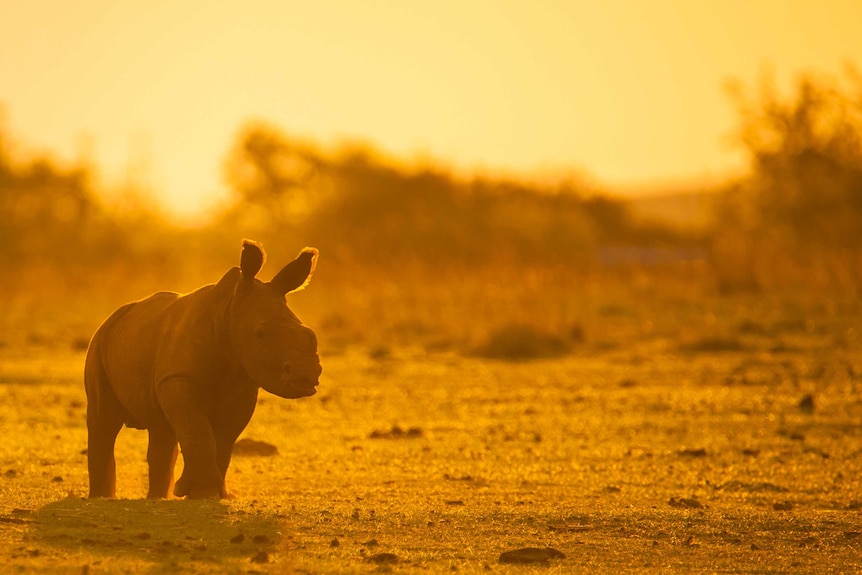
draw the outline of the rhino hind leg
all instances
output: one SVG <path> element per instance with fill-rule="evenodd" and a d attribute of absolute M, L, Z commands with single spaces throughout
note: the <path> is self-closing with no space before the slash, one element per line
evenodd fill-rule
<path fill-rule="evenodd" d="M 89 498 L 101 497 L 112 498 L 116 496 L 116 468 L 114 452 L 116 438 L 125 421 L 124 411 L 100 369 L 95 367 L 89 360 L 85 370 L 85 384 L 88 401 L 87 409 L 88 447 Z"/>
<path fill-rule="evenodd" d="M 147 458 L 149 470 L 149 488 L 147 497 L 151 499 L 158 498 L 167 498 L 173 485 L 174 469 L 178 453 L 176 436 L 167 424 L 162 425 L 155 425 L 149 429 Z"/>

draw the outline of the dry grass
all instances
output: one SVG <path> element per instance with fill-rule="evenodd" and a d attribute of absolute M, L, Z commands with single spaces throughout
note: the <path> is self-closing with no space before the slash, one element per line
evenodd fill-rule
<path fill-rule="evenodd" d="M 567 556 L 551 561 L 550 572 L 853 572 L 862 569 L 862 434 L 860 310 L 855 302 L 710 297 L 708 292 L 646 279 L 620 284 L 593 284 L 580 278 L 526 273 L 518 285 L 510 277 L 445 279 L 419 290 L 381 277 L 374 292 L 364 280 L 334 288 L 321 265 L 315 284 L 291 300 L 298 313 L 319 331 L 325 372 L 319 396 L 293 403 L 264 394 L 245 437 L 275 445 L 278 455 L 236 457 L 228 482 L 240 497 L 230 502 L 140 501 L 146 490 L 145 433 L 126 430 L 119 436 L 119 501 L 86 501 L 85 409 L 80 372 L 84 353 L 72 344 L 96 314 L 83 308 L 43 338 L 7 330 L 0 355 L 0 433 L 8 439 L 0 448 L 0 524 L 5 570 L 26 572 L 231 573 L 530 572 L 537 568 L 498 564 L 499 553 L 520 547 L 553 547 Z M 569 341 L 568 354 L 556 358 L 497 361 L 474 357 L 471 352 L 512 321 L 521 326 L 518 338 L 548 333 Z"/>

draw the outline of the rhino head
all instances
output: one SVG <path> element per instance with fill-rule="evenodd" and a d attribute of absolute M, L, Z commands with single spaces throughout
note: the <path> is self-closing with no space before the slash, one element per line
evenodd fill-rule
<path fill-rule="evenodd" d="M 267 391 L 281 397 L 293 399 L 314 395 L 322 369 L 317 351 L 317 339 L 315 333 L 301 322 L 285 303 L 285 294 L 304 288 L 310 278 L 316 263 L 318 252 L 313 248 L 305 248 L 296 259 L 289 263 L 269 282 L 263 282 L 255 277 L 266 259 L 260 244 L 244 239 L 240 266 L 241 276 L 237 281 L 230 311 L 229 338 L 232 353 L 236 354 L 242 367 L 253 383 Z"/>

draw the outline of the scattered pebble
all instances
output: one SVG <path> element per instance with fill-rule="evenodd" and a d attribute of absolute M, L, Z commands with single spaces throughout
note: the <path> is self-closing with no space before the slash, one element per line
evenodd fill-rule
<path fill-rule="evenodd" d="M 552 548 L 540 548 L 528 547 L 505 552 L 500 555 L 498 561 L 507 564 L 549 564 L 549 559 L 565 559 L 565 555 L 561 552 Z"/>
<path fill-rule="evenodd" d="M 259 456 L 263 457 L 274 456 L 278 454 L 278 450 L 276 446 L 269 443 L 248 438 L 243 438 L 236 442 L 233 450 L 233 454 L 239 456 Z"/>
<path fill-rule="evenodd" d="M 814 398 L 812 394 L 807 394 L 801 398 L 797 405 L 800 411 L 806 414 L 812 414 L 815 410 L 815 403 Z"/>
<path fill-rule="evenodd" d="M 338 539 L 337 538 L 333 538 L 330 542 L 329 547 L 331 548 L 335 548 L 340 546 L 340 543 Z"/>
<path fill-rule="evenodd" d="M 242 543 L 245 539 L 245 535 L 242 533 L 240 533 L 230 539 L 230 542 L 234 544 L 238 544 Z"/>
<path fill-rule="evenodd" d="M 694 449 L 690 448 L 686 448 L 679 451 L 679 455 L 685 457 L 690 457 L 694 458 L 705 457 L 707 456 L 707 450 L 704 448 L 698 448 Z"/>
<path fill-rule="evenodd" d="M 456 476 L 452 476 L 447 473 L 446 472 L 443 476 L 444 479 L 450 481 L 463 481 L 470 482 L 475 479 L 470 475 Z"/>
<path fill-rule="evenodd" d="M 411 427 L 406 430 L 397 425 L 393 425 L 391 429 L 387 430 L 376 430 L 370 433 L 369 438 L 374 439 L 398 439 L 417 438 L 421 437 L 425 434 L 422 429 L 418 427 Z"/>
<path fill-rule="evenodd" d="M 367 558 L 367 560 L 375 563 L 382 564 L 387 564 L 394 563 L 398 562 L 398 557 L 393 553 L 378 553 Z"/>
<path fill-rule="evenodd" d="M 677 498 L 671 497 L 667 504 L 672 507 L 679 508 L 700 509 L 704 507 L 702 503 L 695 499 L 683 498 Z"/>

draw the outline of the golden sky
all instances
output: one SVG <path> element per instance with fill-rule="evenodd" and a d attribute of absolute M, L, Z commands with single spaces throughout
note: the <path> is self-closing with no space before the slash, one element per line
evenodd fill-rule
<path fill-rule="evenodd" d="M 529 174 L 582 169 L 603 185 L 629 187 L 650 182 L 715 177 L 739 168 L 741 160 L 723 139 L 734 127 L 734 112 L 722 88 L 729 77 L 753 84 L 767 65 L 784 85 L 805 69 L 837 74 L 850 62 L 862 67 L 862 0 L 437 0 L 433 1 L 283 0 L 0 0 L 0 99 L 7 128 L 31 150 L 49 150 L 68 160 L 87 155 L 100 167 L 104 182 L 119 183 L 131 173 L 151 186 L 174 210 L 194 214 L 224 195 L 221 164 L 242 123 L 256 118 L 325 145 L 347 139 L 368 141 L 400 157 L 430 156 L 457 167 Z"/>

